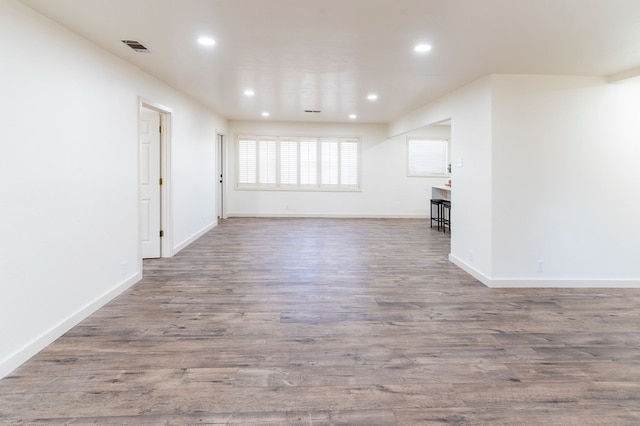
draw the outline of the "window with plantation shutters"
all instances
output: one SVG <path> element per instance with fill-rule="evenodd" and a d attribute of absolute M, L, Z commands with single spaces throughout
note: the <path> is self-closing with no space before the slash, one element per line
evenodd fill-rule
<path fill-rule="evenodd" d="M 280 141 L 280 184 L 285 185 L 298 185 L 298 143 L 295 141 Z"/>
<path fill-rule="evenodd" d="M 360 139 L 355 138 L 294 137 L 240 136 L 237 140 L 237 166 L 238 170 L 237 185 L 238 189 L 295 190 L 309 190 L 328 191 L 337 190 L 356 191 L 360 190 L 359 177 L 359 166 Z"/>
<path fill-rule="evenodd" d="M 339 144 L 337 140 L 327 139 L 323 139 L 321 142 L 321 184 L 326 185 L 338 185 L 338 166 L 339 162 L 338 149 Z"/>
<path fill-rule="evenodd" d="M 440 176 L 447 175 L 448 171 L 448 151 L 449 141 L 440 139 L 408 139 L 408 176 Z"/>
<path fill-rule="evenodd" d="M 258 154 L 259 162 L 258 166 L 259 174 L 258 182 L 265 185 L 275 185 L 277 182 L 277 169 L 276 164 L 277 142 L 274 140 L 259 140 L 259 149 Z"/>
<path fill-rule="evenodd" d="M 357 185 L 358 179 L 358 146 L 356 141 L 345 140 L 340 143 L 340 184 L 349 186 L 350 185 Z"/>
<path fill-rule="evenodd" d="M 318 177 L 318 170 L 317 166 L 318 162 L 318 156 L 317 139 L 303 139 L 299 141 L 300 151 L 300 185 L 316 185 Z"/>
<path fill-rule="evenodd" d="M 257 144 L 257 140 L 244 139 L 238 141 L 238 156 L 239 160 L 238 167 L 238 183 L 241 185 L 250 185 L 258 183 L 256 174 L 257 170 L 257 154 L 256 150 Z"/>

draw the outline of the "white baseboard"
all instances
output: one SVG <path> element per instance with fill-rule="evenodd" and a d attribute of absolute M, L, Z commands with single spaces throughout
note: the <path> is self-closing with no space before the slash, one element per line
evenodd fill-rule
<path fill-rule="evenodd" d="M 475 278 L 487 287 L 491 287 L 490 282 L 491 284 L 491 279 L 473 267 L 452 254 L 449 254 L 449 260 L 457 266 Z"/>
<path fill-rule="evenodd" d="M 492 279 L 490 287 L 495 288 L 640 288 L 640 280 L 598 279 L 562 279 L 552 278 L 540 280 L 534 279 L 504 278 Z"/>
<path fill-rule="evenodd" d="M 424 219 L 428 220 L 430 216 L 424 215 L 416 215 L 372 214 L 320 214 L 290 213 L 228 213 L 226 217 L 229 218 L 324 218 L 347 219 Z"/>
<path fill-rule="evenodd" d="M 206 226 L 189 237 L 184 241 L 178 245 L 174 247 L 172 255 L 176 254 L 189 245 L 208 232 L 218 225 L 217 221 L 213 223 Z"/>
<path fill-rule="evenodd" d="M 471 275 L 486 286 L 492 288 L 640 288 L 640 280 L 630 279 L 576 279 L 554 278 L 535 279 L 527 278 L 491 278 L 478 271 L 470 265 L 450 253 L 449 257 L 450 261 Z"/>
<path fill-rule="evenodd" d="M 125 291 L 142 278 L 142 273 L 138 272 L 97 298 L 49 329 L 26 345 L 0 362 L 0 379 L 6 376 L 68 331 L 102 307 L 114 298 Z"/>

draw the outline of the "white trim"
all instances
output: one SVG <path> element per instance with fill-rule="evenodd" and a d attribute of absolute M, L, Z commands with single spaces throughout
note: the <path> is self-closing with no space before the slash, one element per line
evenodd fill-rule
<path fill-rule="evenodd" d="M 309 185 L 279 185 L 275 184 L 272 186 L 267 186 L 266 184 L 258 187 L 245 185 L 236 187 L 235 190 L 240 191 L 258 191 L 262 192 L 266 191 L 285 192 L 289 191 L 290 192 L 362 192 L 362 187 L 350 187 L 346 185 L 339 187 L 336 185 L 322 185 L 324 186 L 317 185 L 313 186 Z"/>
<path fill-rule="evenodd" d="M 340 218 L 351 219 L 428 219 L 429 217 L 425 215 L 411 215 L 379 214 L 321 214 L 311 213 L 307 214 L 301 213 L 227 213 L 227 218 L 331 218 L 340 219 Z"/>
<path fill-rule="evenodd" d="M 169 258 L 173 256 L 175 252 L 173 249 L 172 206 L 172 193 L 171 188 L 172 184 L 171 173 L 171 145 L 172 123 L 172 113 L 173 109 L 158 103 L 139 97 L 138 100 L 138 116 L 142 108 L 154 110 L 160 114 L 160 122 L 164 130 L 160 135 L 160 155 L 161 159 L 160 170 L 164 183 L 161 187 L 161 228 L 164 232 L 161 242 L 161 258 Z M 142 271 L 141 231 L 140 218 L 139 220 L 138 233 L 139 248 L 138 248 L 139 267 Z M 139 151 L 137 155 L 138 173 L 138 201 L 140 196 L 139 191 L 140 185 L 139 178 L 140 156 Z M 139 204 L 138 202 L 138 217 L 140 217 Z"/>
<path fill-rule="evenodd" d="M 623 82 L 627 80 L 635 78 L 640 77 L 640 67 L 636 67 L 630 69 L 607 76 L 608 83 L 613 84 Z"/>
<path fill-rule="evenodd" d="M 6 358 L 0 361 L 0 379 L 8 375 L 17 368 L 57 339 L 94 313 L 136 283 L 142 278 L 142 273 L 138 272 L 125 280 L 75 312 L 34 339 L 29 343 Z"/>
<path fill-rule="evenodd" d="M 162 124 L 164 131 L 161 135 L 161 172 L 164 183 L 161 187 L 161 225 L 164 232 L 163 240 L 161 245 L 162 249 L 161 254 L 162 258 L 169 258 L 174 255 L 173 246 L 173 221 L 172 217 L 173 207 L 171 186 L 172 188 L 171 159 L 171 152 L 172 116 L 170 112 L 165 112 L 160 115 Z"/>
<path fill-rule="evenodd" d="M 449 254 L 449 260 L 454 264 L 466 272 L 486 286 L 491 287 L 490 285 L 491 279 L 473 267 L 452 254 Z"/>
<path fill-rule="evenodd" d="M 208 225 L 195 233 L 177 246 L 173 248 L 173 254 L 175 255 L 183 249 L 214 228 L 218 225 L 217 221 L 209 225 Z"/>
<path fill-rule="evenodd" d="M 491 279 L 491 288 L 640 288 L 640 280 L 626 279 L 619 280 L 613 279 L 546 279 L 542 280 L 510 278 Z"/>
<path fill-rule="evenodd" d="M 138 97 L 139 105 L 140 105 L 144 104 L 146 108 L 149 108 L 155 110 L 159 112 L 169 113 L 169 114 L 173 112 L 173 109 L 169 107 L 159 103 L 153 101 L 143 97 Z"/>
<path fill-rule="evenodd" d="M 640 288 L 640 280 L 634 279 L 587 279 L 553 278 L 538 279 L 522 278 L 491 278 L 483 274 L 454 255 L 450 254 L 449 260 L 489 288 Z"/>
<path fill-rule="evenodd" d="M 228 157 L 227 139 L 226 134 L 217 129 L 216 130 L 216 180 L 215 178 L 216 185 L 216 189 L 221 189 L 222 194 L 216 194 L 216 213 L 218 213 L 218 207 L 217 203 L 222 203 L 220 214 L 220 219 L 226 219 L 227 198 L 229 189 L 227 185 L 228 167 L 227 159 Z M 222 179 L 222 185 L 219 184 L 219 179 Z"/>

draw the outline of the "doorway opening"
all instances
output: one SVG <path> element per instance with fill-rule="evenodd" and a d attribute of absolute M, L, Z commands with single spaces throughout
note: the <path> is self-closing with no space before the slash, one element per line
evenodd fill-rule
<path fill-rule="evenodd" d="M 171 196 L 170 189 L 170 137 L 171 109 L 145 100 L 140 100 L 138 111 L 138 183 L 139 239 L 140 259 L 167 257 L 172 257 L 172 239 L 170 209 Z"/>

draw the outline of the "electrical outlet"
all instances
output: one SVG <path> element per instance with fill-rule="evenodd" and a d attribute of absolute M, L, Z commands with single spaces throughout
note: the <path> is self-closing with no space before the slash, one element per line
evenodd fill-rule
<path fill-rule="evenodd" d="M 540 259 L 539 258 L 536 262 L 536 272 L 539 273 L 543 273 L 544 271 L 544 261 Z"/>
<path fill-rule="evenodd" d="M 121 274 L 122 276 L 126 276 L 127 272 L 127 262 L 125 261 L 124 260 L 121 264 Z"/>

